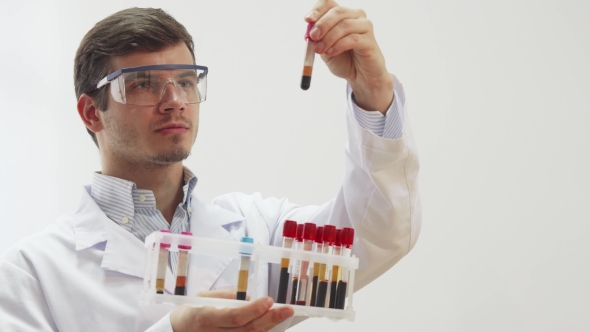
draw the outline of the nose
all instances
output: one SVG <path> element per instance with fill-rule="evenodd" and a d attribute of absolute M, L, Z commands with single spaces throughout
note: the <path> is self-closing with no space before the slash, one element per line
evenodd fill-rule
<path fill-rule="evenodd" d="M 168 80 L 164 85 L 161 98 L 159 105 L 159 112 L 171 112 L 175 110 L 184 111 L 185 104 L 175 84 L 172 80 Z"/>

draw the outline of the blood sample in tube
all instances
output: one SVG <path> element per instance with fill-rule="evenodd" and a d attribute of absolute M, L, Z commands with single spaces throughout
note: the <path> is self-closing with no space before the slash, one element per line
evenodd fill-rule
<path fill-rule="evenodd" d="M 167 243 L 167 240 L 162 240 L 160 243 L 160 247 L 159 252 L 157 268 L 156 285 L 156 294 L 163 294 L 164 290 L 166 271 L 168 264 L 168 258 L 170 243 Z M 167 233 L 171 233 L 171 230 L 160 230 L 160 232 Z"/>
<path fill-rule="evenodd" d="M 316 306 L 316 298 L 318 286 L 319 277 L 320 263 L 314 262 L 313 267 L 313 275 L 312 282 L 311 297 L 310 306 Z M 319 226 L 321 227 L 317 227 L 315 239 L 315 247 L 314 252 L 319 253 L 323 253 L 323 227 Z"/>
<path fill-rule="evenodd" d="M 177 272 L 175 292 L 175 295 L 186 295 L 186 281 L 188 266 L 188 259 L 189 251 L 192 247 L 189 245 L 179 244 L 178 247 L 179 251 Z M 192 232 L 181 232 L 181 234 L 186 235 L 192 236 Z"/>
<path fill-rule="evenodd" d="M 316 307 L 326 307 L 326 301 L 328 285 L 329 281 L 328 276 L 328 268 L 327 264 L 320 264 L 319 271 L 319 277 L 320 281 L 318 287 L 316 299 Z M 335 239 L 336 230 L 335 226 L 331 225 L 323 225 L 323 253 L 330 255 L 332 252 Z"/>
<path fill-rule="evenodd" d="M 301 84 L 301 89 L 305 90 L 309 89 L 310 86 L 314 60 L 315 56 L 315 52 L 314 48 L 316 43 L 311 38 L 309 34 L 315 23 L 309 23 L 307 29 L 305 37 L 307 42 L 306 52 L 304 62 Z"/>
<path fill-rule="evenodd" d="M 297 298 L 296 305 L 309 305 L 309 266 L 310 262 L 306 260 L 301 260 L 301 264 L 299 278 L 299 282 Z M 305 223 L 303 233 L 303 251 L 312 251 L 313 247 L 314 240 L 316 235 L 316 225 L 313 223 Z"/>
<path fill-rule="evenodd" d="M 343 267 L 341 270 L 341 277 L 338 283 L 336 295 L 336 302 L 335 309 L 344 309 L 347 291 L 348 277 L 348 268 Z M 354 239 L 354 228 L 343 228 L 341 235 L 341 244 L 342 242 L 341 256 L 350 257 L 351 255 L 352 246 Z"/>
<path fill-rule="evenodd" d="M 290 258 L 281 258 L 280 274 L 279 287 L 277 297 L 277 303 L 286 303 L 288 289 L 289 275 L 289 270 Z M 292 220 L 285 220 L 283 227 L 283 248 L 287 248 L 291 249 L 297 232 L 297 223 Z"/>
<path fill-rule="evenodd" d="M 293 264 L 292 275 L 292 283 L 291 300 L 291 304 L 296 304 L 298 287 L 299 280 L 300 262 L 299 260 L 294 260 Z M 304 224 L 298 224 L 297 228 L 295 249 L 301 249 L 303 245 L 303 234 Z"/>
<path fill-rule="evenodd" d="M 329 308 L 335 308 L 336 302 L 337 283 L 340 278 L 339 275 L 340 271 L 339 266 L 333 264 L 330 286 L 330 297 Z M 333 254 L 339 257 L 341 250 L 341 230 L 336 230 L 335 243 L 334 242 Z"/>
<path fill-rule="evenodd" d="M 248 285 L 248 277 L 251 258 L 251 254 L 252 254 L 251 250 L 244 249 L 243 251 L 240 251 L 240 264 L 238 278 L 238 282 L 236 300 L 246 300 L 246 297 Z M 248 237 L 242 237 L 241 242 L 244 243 L 253 243 L 253 239 Z"/>

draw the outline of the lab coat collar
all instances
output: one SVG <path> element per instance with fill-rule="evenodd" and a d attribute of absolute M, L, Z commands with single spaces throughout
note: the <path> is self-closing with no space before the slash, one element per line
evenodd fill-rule
<path fill-rule="evenodd" d="M 83 191 L 81 200 L 74 214 L 74 229 L 76 240 L 76 250 L 79 251 L 87 249 L 100 243 L 105 242 L 103 257 L 101 265 L 102 268 L 141 278 L 143 278 L 145 271 L 146 254 L 143 243 L 129 232 L 121 227 L 113 221 L 109 219 L 92 198 L 90 194 L 91 187 L 86 185 Z"/>
<path fill-rule="evenodd" d="M 73 225 L 75 234 L 76 244 L 76 250 L 79 251 L 89 248 L 99 243 L 107 240 L 108 231 L 108 224 L 112 222 L 102 211 L 92 198 L 90 194 L 91 186 L 84 186 L 79 204 L 73 214 L 74 216 L 74 221 Z"/>

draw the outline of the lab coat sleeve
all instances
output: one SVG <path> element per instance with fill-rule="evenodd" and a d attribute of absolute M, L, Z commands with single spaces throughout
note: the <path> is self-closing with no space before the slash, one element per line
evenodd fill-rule
<path fill-rule="evenodd" d="M 418 188 L 418 175 L 419 167 L 417 151 L 408 116 L 403 85 L 394 77 L 394 88 L 395 96 L 393 105 L 402 116 L 390 119 L 398 121 L 387 121 L 383 138 L 364 128 L 347 111 L 348 143 L 346 147 L 345 179 L 330 211 L 329 223 L 352 226 L 356 232 L 355 245 L 352 253 L 360 258 L 360 266 L 356 277 L 355 290 L 360 289 L 389 269 L 411 250 L 416 243 L 421 225 L 421 204 Z M 393 140 L 386 137 L 395 131 L 394 127 L 401 122 L 402 126 L 401 136 Z M 352 91 L 349 85 L 347 91 L 350 97 Z M 349 96 L 349 111 L 353 106 Z"/>
<path fill-rule="evenodd" d="M 48 306 L 42 289 L 38 280 L 28 273 L 14 264 L 4 261 L 0 261 L 0 299 L 0 331 L 58 331 Z"/>
<path fill-rule="evenodd" d="M 345 173 L 343 183 L 335 199 L 321 206 L 298 206 L 282 198 L 254 199 L 254 203 L 267 224 L 270 232 L 271 244 L 280 246 L 282 242 L 282 227 L 284 220 L 291 219 L 300 222 L 314 222 L 320 225 L 328 223 L 341 227 L 353 227 L 355 231 L 355 242 L 353 246 L 353 254 L 359 258 L 359 268 L 356 274 L 355 290 L 359 290 L 388 270 L 412 249 L 417 240 L 421 225 L 421 206 L 418 188 L 418 177 L 419 165 L 416 147 L 410 126 L 403 87 L 399 81 L 395 79 L 395 99 L 401 100 L 399 112 L 404 112 L 401 138 L 393 139 L 383 138 L 362 127 L 355 118 L 352 108 L 351 87 L 347 86 L 348 105 L 346 115 L 348 134 L 348 140 L 345 150 Z"/>
<path fill-rule="evenodd" d="M 412 249 L 417 240 L 421 225 L 421 206 L 418 188 L 418 177 L 419 165 L 416 147 L 410 125 L 403 87 L 398 80 L 394 78 L 394 100 L 398 101 L 399 112 L 403 112 L 401 136 L 394 139 L 379 136 L 370 130 L 360 125 L 355 117 L 351 98 L 352 90 L 347 86 L 348 101 L 346 115 L 348 139 L 345 149 L 344 178 L 343 183 L 334 199 L 320 206 L 301 206 L 294 204 L 283 198 L 263 198 L 257 193 L 249 195 L 235 193 L 218 198 L 213 202 L 227 209 L 252 216 L 251 210 L 256 211 L 256 215 L 245 220 L 263 220 L 266 224 L 268 244 L 282 246 L 282 228 L 285 220 L 290 219 L 299 222 L 313 222 L 319 225 L 331 224 L 337 227 L 353 227 L 355 231 L 353 254 L 359 258 L 359 267 L 355 275 L 355 292 L 388 270 Z M 269 295 L 277 294 L 278 267 L 275 265 L 269 275 Z M 291 327 L 301 321 L 303 317 L 296 317 L 290 322 Z M 259 228 L 258 224 L 254 222 L 246 227 L 250 229 Z M 318 182 L 310 179 L 310 189 Z"/>
<path fill-rule="evenodd" d="M 345 151 L 345 174 L 343 183 L 335 199 L 314 211 L 309 220 L 322 224 L 328 223 L 343 227 L 354 227 L 356 235 L 352 253 L 360 258 L 360 266 L 356 276 L 355 289 L 360 289 L 390 268 L 409 252 L 416 242 L 421 224 L 421 210 L 418 189 L 418 174 L 419 166 L 416 148 L 409 121 L 403 88 L 400 82 L 395 78 L 395 99 L 405 102 L 399 104 L 399 111 L 404 113 L 401 138 L 393 139 L 384 138 L 361 126 L 356 119 L 352 110 L 351 87 L 347 86 L 348 106 L 346 114 L 348 134 L 348 140 Z M 284 220 L 290 218 L 299 221 L 305 221 L 308 213 L 305 207 L 300 208 L 283 201 L 277 222 L 276 240 L 280 239 L 280 229 Z"/>

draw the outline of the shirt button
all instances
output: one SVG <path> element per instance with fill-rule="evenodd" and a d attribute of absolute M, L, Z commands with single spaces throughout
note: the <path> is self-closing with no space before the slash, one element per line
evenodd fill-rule
<path fill-rule="evenodd" d="M 191 212 L 193 211 L 191 207 L 189 207 L 188 210 L 189 213 L 193 213 Z"/>
<path fill-rule="evenodd" d="M 145 195 L 140 195 L 139 198 L 140 201 L 143 202 L 144 202 L 146 198 Z"/>
<path fill-rule="evenodd" d="M 129 218 L 125 216 L 122 218 L 122 223 L 125 224 L 127 224 L 129 222 Z"/>

